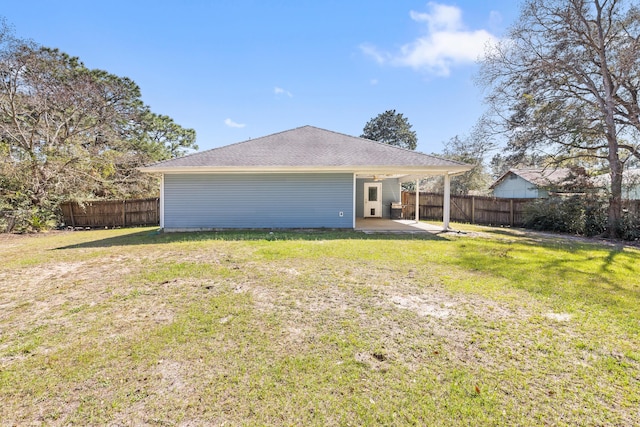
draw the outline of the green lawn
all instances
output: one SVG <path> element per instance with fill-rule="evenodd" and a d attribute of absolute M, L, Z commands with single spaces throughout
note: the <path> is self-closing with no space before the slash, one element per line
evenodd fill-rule
<path fill-rule="evenodd" d="M 0 425 L 141 425 L 620 425 L 640 425 L 640 250 L 498 229 L 458 225 L 468 233 L 420 236 L 366 235 L 354 232 L 250 232 L 162 234 L 151 228 L 54 233 L 32 236 L 0 236 Z"/>

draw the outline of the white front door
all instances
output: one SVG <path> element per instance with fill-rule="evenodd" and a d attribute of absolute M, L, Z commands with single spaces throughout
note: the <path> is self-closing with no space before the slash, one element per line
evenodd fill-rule
<path fill-rule="evenodd" d="M 382 217 L 382 183 L 377 182 L 375 183 L 364 183 L 364 217 Z"/>

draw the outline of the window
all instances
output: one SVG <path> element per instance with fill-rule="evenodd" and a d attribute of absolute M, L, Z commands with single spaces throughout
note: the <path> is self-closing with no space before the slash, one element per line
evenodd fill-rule
<path fill-rule="evenodd" d="M 373 186 L 368 188 L 369 193 L 368 196 L 368 201 L 377 201 L 378 195 L 378 191 L 377 193 L 378 188 Z"/>

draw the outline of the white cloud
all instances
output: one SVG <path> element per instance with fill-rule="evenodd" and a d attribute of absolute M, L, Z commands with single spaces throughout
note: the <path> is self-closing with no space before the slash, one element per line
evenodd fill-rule
<path fill-rule="evenodd" d="M 373 78 L 371 79 L 370 80 L 370 85 L 374 86 L 378 84 L 379 83 L 378 79 Z"/>
<path fill-rule="evenodd" d="M 426 34 L 402 46 L 397 53 L 393 54 L 381 51 L 374 46 L 366 44 L 359 46 L 362 52 L 381 64 L 390 64 L 396 66 L 406 66 L 425 71 L 442 76 L 448 76 L 453 66 L 473 63 L 482 57 L 488 44 L 494 44 L 499 39 L 486 30 L 468 30 L 464 24 L 462 17 L 462 10 L 458 7 L 431 2 L 427 5 L 428 11 L 424 13 L 410 11 L 410 18 L 417 22 L 426 24 Z M 494 20 L 498 17 L 492 12 L 491 19 Z"/>
<path fill-rule="evenodd" d="M 229 127 L 236 128 L 243 128 L 247 125 L 234 122 L 232 119 L 228 118 L 223 122 Z"/>
<path fill-rule="evenodd" d="M 373 59 L 380 64 L 384 64 L 386 62 L 390 59 L 390 55 L 387 53 L 381 52 L 374 46 L 370 44 L 365 43 L 360 45 L 361 50 L 365 55 L 369 56 Z"/>
<path fill-rule="evenodd" d="M 276 86 L 274 89 L 274 94 L 279 95 L 285 95 L 292 99 L 293 95 L 293 94 L 287 90 Z"/>
<path fill-rule="evenodd" d="M 463 28 L 462 19 L 462 11 L 457 7 L 430 2 L 428 5 L 431 13 L 421 13 L 413 11 L 410 11 L 410 17 L 417 22 L 426 22 L 429 28 L 429 32 L 436 32 L 440 31 L 453 32 L 457 31 Z"/>

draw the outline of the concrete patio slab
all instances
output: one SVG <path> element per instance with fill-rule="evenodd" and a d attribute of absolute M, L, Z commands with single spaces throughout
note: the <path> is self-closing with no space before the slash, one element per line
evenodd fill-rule
<path fill-rule="evenodd" d="M 396 233 L 431 233 L 433 234 L 442 232 L 443 230 L 442 226 L 438 226 L 424 222 L 417 223 L 413 220 L 395 220 L 379 218 L 356 218 L 356 225 L 355 230 L 367 233 L 381 233 L 385 232 Z"/>

